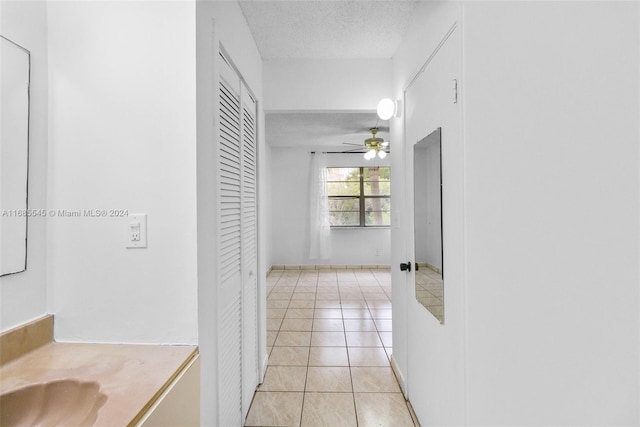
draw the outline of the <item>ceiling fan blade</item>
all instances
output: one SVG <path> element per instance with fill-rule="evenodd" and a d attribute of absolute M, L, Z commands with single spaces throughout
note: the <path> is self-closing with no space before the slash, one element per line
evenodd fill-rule
<path fill-rule="evenodd" d="M 388 147 L 389 145 L 389 141 L 385 141 L 380 144 L 382 148 L 383 147 Z"/>
<path fill-rule="evenodd" d="M 362 144 L 360 144 L 346 142 L 343 142 L 341 143 L 345 145 L 360 146 L 361 148 Z"/>

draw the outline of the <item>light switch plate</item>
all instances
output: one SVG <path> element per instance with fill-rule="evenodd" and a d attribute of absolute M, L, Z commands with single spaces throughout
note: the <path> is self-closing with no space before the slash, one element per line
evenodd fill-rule
<path fill-rule="evenodd" d="M 147 214 L 131 214 L 126 219 L 126 248 L 147 248 Z"/>

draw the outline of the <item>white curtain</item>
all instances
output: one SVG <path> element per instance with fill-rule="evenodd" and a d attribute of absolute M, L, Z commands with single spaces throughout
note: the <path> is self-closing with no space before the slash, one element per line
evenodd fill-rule
<path fill-rule="evenodd" d="M 329 209 L 327 186 L 327 173 L 326 169 L 327 163 L 325 153 L 311 153 L 311 161 L 309 187 L 310 216 L 309 255 L 309 259 L 328 259 L 330 256 L 330 232 Z"/>

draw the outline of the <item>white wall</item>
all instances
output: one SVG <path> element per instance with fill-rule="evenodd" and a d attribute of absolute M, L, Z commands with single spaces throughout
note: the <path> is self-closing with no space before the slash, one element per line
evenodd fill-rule
<path fill-rule="evenodd" d="M 411 328 L 403 315 L 412 297 L 403 293 L 406 278 L 394 269 L 394 359 L 408 379 L 409 394 L 423 425 L 636 425 L 640 422 L 638 297 L 639 177 L 639 7 L 638 3 L 590 2 L 472 2 L 460 5 L 422 4 L 394 63 L 396 94 L 424 61 L 452 23 L 462 17 L 463 75 L 460 84 L 463 113 L 464 163 L 463 210 L 464 247 L 452 254 L 464 281 L 452 287 L 445 277 L 445 328 L 426 328 L 426 333 Z M 446 370 L 450 360 L 462 357 L 463 382 L 407 370 L 407 349 L 418 340 L 425 342 L 435 372 Z M 404 214 L 392 237 L 392 264 L 403 259 L 408 229 Z M 452 308 L 464 310 L 456 315 L 463 324 L 449 330 Z M 392 139 L 403 133 L 399 121 L 392 122 Z M 445 273 L 447 269 L 448 238 L 445 227 Z M 400 167 L 405 160 L 395 155 L 392 167 Z M 439 397 L 444 391 L 451 397 L 441 405 Z M 411 205 L 407 199 L 399 207 Z"/>
<path fill-rule="evenodd" d="M 49 209 L 128 209 L 130 213 L 148 213 L 148 249 L 125 249 L 126 218 L 48 218 L 48 275 L 52 292 L 52 310 L 56 316 L 56 339 L 62 341 L 167 343 L 197 343 L 196 206 L 196 157 L 195 4 L 190 2 L 50 2 L 48 19 L 50 91 Z"/>
<path fill-rule="evenodd" d="M 309 230 L 309 170 L 311 157 L 308 150 L 287 148 L 272 147 L 271 170 L 272 202 L 272 222 L 273 242 L 271 250 L 273 265 L 328 265 L 333 264 L 346 265 L 358 265 L 389 264 L 390 254 L 390 228 L 347 229 L 331 229 L 331 256 L 328 260 L 309 259 Z M 361 154 L 347 154 L 337 155 L 329 154 L 327 162 L 328 167 L 367 166 L 378 165 L 387 167 L 390 163 L 391 154 L 383 160 L 365 161 Z M 392 180 L 396 178 L 392 169 Z"/>
<path fill-rule="evenodd" d="M 468 323 L 468 418 L 474 424 L 515 425 L 635 425 L 639 424 L 638 274 L 639 162 L 639 6 L 638 2 L 471 3 L 465 9 L 465 84 L 467 277 Z"/>
<path fill-rule="evenodd" d="M 392 61 L 388 59 L 273 59 L 264 61 L 264 111 L 297 111 L 374 112 L 381 98 L 392 96 Z M 390 229 L 355 229 L 331 230 L 332 257 L 328 260 L 309 260 L 308 255 L 308 184 L 309 152 L 304 150 L 271 147 L 271 224 L 272 240 L 270 261 L 273 265 L 348 264 L 356 265 L 389 264 L 390 254 Z M 357 155 L 349 155 L 346 166 L 357 166 L 360 164 L 350 164 Z M 387 166 L 391 161 L 389 156 L 383 163 Z"/>
<path fill-rule="evenodd" d="M 391 96 L 392 63 L 390 59 L 272 59 L 264 61 L 264 90 L 265 100 L 264 109 L 268 111 L 313 110 L 338 110 L 374 111 L 380 99 Z"/>
<path fill-rule="evenodd" d="M 269 151 L 264 138 L 264 114 L 262 110 L 262 60 L 237 2 L 196 2 L 197 34 L 197 121 L 198 265 L 198 300 L 199 346 L 202 360 L 201 403 L 201 422 L 203 426 L 214 426 L 217 422 L 218 383 L 217 376 L 217 335 L 218 331 L 216 289 L 218 273 L 215 269 L 217 243 L 215 239 L 216 209 L 215 150 L 216 126 L 215 119 L 218 109 L 218 99 L 217 76 L 220 72 L 218 54 L 220 42 L 258 99 L 259 237 L 259 317 L 262 325 L 266 325 L 266 272 L 269 265 L 269 224 L 266 219 L 269 214 L 268 182 L 269 178 Z M 266 359 L 266 326 L 259 330 L 261 360 Z"/>
<path fill-rule="evenodd" d="M 31 52 L 30 108 L 29 175 L 29 209 L 44 209 L 47 205 L 47 158 L 48 84 L 47 71 L 48 63 L 47 40 L 47 10 L 45 2 L 35 1 L 1 1 L 0 6 L 0 34 L 16 42 Z M 25 272 L 0 278 L 0 331 L 4 331 L 47 313 L 46 246 L 46 220 L 42 217 L 31 217 L 28 222 L 28 249 L 27 268 Z"/>

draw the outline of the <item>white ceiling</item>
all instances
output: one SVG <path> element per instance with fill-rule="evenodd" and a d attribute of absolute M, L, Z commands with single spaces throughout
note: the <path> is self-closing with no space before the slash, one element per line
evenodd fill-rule
<path fill-rule="evenodd" d="M 373 113 L 271 113 L 266 115 L 266 135 L 268 144 L 275 147 L 303 147 L 313 150 L 345 151 L 364 147 L 364 139 L 371 137 L 368 129 L 377 125 L 381 128 L 377 135 L 388 141 L 388 121 L 378 121 L 377 114 Z M 357 145 L 348 145 L 344 142 Z"/>
<path fill-rule="evenodd" d="M 392 58 L 403 37 L 417 3 L 416 1 L 402 0 L 246 0 L 239 3 L 261 55 L 263 59 L 333 59 Z M 376 125 L 378 116 L 374 113 L 328 113 L 267 113 L 265 121 L 267 144 L 278 147 L 305 147 L 311 150 L 340 151 L 359 147 L 342 144 L 346 142 L 363 146 L 364 140 L 370 136 L 368 129 Z M 388 132 L 382 131 L 377 135 L 388 141 Z M 382 127 L 388 123 L 377 123 Z"/>
<path fill-rule="evenodd" d="M 416 5 L 415 1 L 397 0 L 297 0 L 292 1 L 276 0 L 239 1 L 239 3 L 263 59 L 304 58 L 392 58 L 404 34 Z"/>

